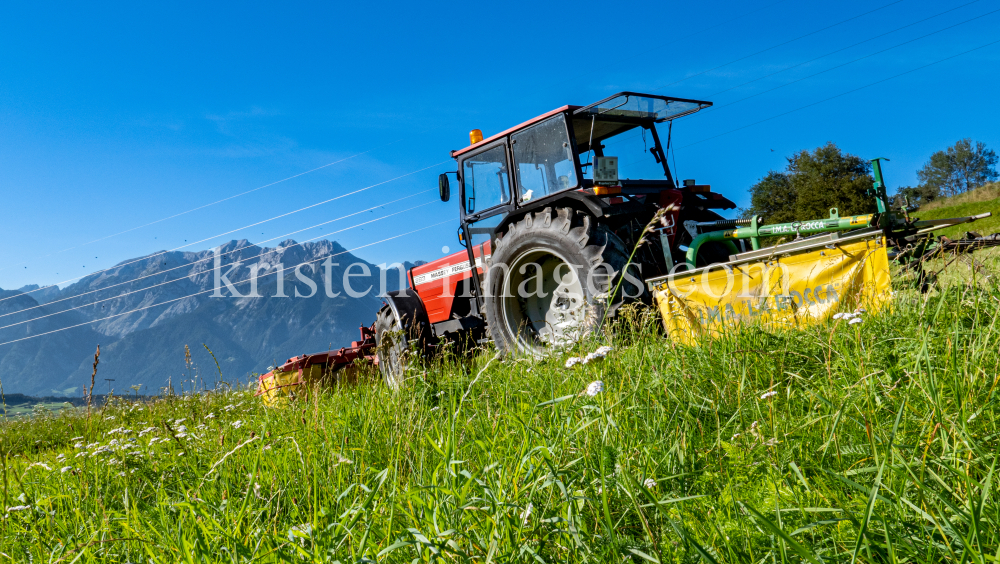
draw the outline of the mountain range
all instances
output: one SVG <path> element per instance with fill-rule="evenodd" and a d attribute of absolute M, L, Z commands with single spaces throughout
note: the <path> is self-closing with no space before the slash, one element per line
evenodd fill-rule
<path fill-rule="evenodd" d="M 0 344 L 0 376 L 5 393 L 66 396 L 80 395 L 91 380 L 94 351 L 101 346 L 95 393 L 132 393 L 130 388 L 137 385 L 140 394 L 156 394 L 169 383 L 175 390 L 211 387 L 220 379 L 229 383 L 243 382 L 292 356 L 346 346 L 359 337 L 358 327 L 371 324 L 383 300 L 377 296 L 383 285 L 386 291 L 397 290 L 402 282 L 398 268 L 385 271 L 354 256 L 333 240 L 299 243 L 289 239 L 272 248 L 256 246 L 246 240 L 231 241 L 215 249 L 196 252 L 160 252 L 122 262 L 112 268 L 86 276 L 65 288 L 28 286 L 15 290 L 0 290 Z M 252 273 L 256 271 L 256 294 L 252 294 Z M 404 271 L 419 263 L 403 263 Z M 348 273 L 350 289 L 343 287 Z"/>

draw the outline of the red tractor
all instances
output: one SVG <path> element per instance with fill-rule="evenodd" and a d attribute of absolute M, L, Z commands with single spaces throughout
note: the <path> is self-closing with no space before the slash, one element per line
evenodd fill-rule
<path fill-rule="evenodd" d="M 465 249 L 408 271 L 409 288 L 389 294 L 374 326 L 379 368 L 390 386 L 400 385 L 408 352 L 427 353 L 445 342 L 477 343 L 492 340 L 500 350 L 538 356 L 550 348 L 573 343 L 596 328 L 627 300 L 650 300 L 641 279 L 668 273 L 678 264 L 683 268 L 687 245 L 700 230 L 723 229 L 743 222 L 724 219 L 712 210 L 736 208 L 733 202 L 690 179 L 679 184 L 667 162 L 673 120 L 711 106 L 710 102 L 624 92 L 586 106 L 563 106 L 483 140 L 480 130 L 470 132 L 471 146 L 452 152 L 458 170 L 439 176 L 440 199 L 452 197 L 448 174 L 456 175 L 460 217 L 458 237 Z M 727 261 L 733 250 L 719 242 L 700 247 L 697 265 Z M 666 148 L 656 125 L 668 123 Z M 645 229 L 658 214 L 660 219 L 651 233 Z"/>

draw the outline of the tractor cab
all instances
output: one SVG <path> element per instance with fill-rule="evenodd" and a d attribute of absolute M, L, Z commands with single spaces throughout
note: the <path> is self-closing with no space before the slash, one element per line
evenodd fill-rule
<path fill-rule="evenodd" d="M 530 210 L 572 192 L 583 192 L 571 197 L 582 202 L 589 196 L 644 194 L 656 189 L 678 187 L 665 158 L 670 142 L 669 128 L 665 148 L 656 125 L 694 113 L 713 104 L 707 102 L 628 92 L 623 92 L 586 106 L 564 106 L 485 139 L 478 129 L 470 133 L 471 146 L 451 152 L 456 161 L 462 224 L 460 238 L 463 244 L 480 245 L 495 238 L 496 230 Z M 442 200 L 448 201 L 450 194 L 449 178 L 445 173 L 440 180 Z"/>

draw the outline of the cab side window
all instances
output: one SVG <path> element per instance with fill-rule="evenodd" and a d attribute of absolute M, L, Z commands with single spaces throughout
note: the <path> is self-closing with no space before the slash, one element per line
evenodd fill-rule
<path fill-rule="evenodd" d="M 560 191 L 578 187 L 576 167 L 564 117 L 556 116 L 512 136 L 513 148 L 520 198 L 523 203 Z"/>
<path fill-rule="evenodd" d="M 467 214 L 477 213 L 495 206 L 508 203 L 510 199 L 509 184 L 509 169 L 504 145 L 500 145 L 465 159 L 463 163 L 463 173 L 465 193 L 465 204 Z"/>

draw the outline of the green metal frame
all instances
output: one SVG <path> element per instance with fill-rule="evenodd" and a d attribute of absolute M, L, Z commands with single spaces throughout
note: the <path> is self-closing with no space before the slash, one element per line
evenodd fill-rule
<path fill-rule="evenodd" d="M 768 225 L 759 225 L 761 219 L 758 215 L 753 217 L 750 226 L 729 230 L 714 231 L 700 234 L 693 239 L 686 252 L 685 260 L 690 268 L 695 268 L 697 256 L 700 248 L 704 243 L 711 241 L 720 241 L 725 243 L 738 255 L 738 251 L 733 240 L 740 239 L 750 239 L 754 250 L 758 250 L 760 246 L 759 241 L 760 237 L 770 237 L 794 234 L 797 238 L 802 235 L 808 235 L 831 232 L 844 231 L 872 226 L 875 214 L 858 215 L 841 218 L 837 208 L 831 208 L 830 217 L 826 219 L 790 222 Z"/>

